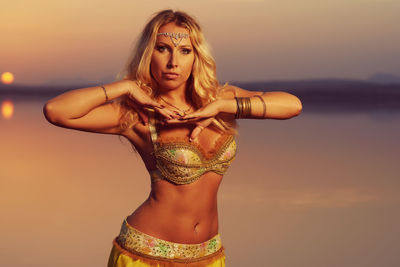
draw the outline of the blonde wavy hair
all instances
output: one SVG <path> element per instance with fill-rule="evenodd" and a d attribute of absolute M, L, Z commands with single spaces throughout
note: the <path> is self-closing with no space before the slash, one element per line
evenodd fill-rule
<path fill-rule="evenodd" d="M 151 57 L 154 49 L 159 28 L 166 24 L 173 22 L 178 26 L 184 27 L 188 29 L 195 56 L 191 74 L 187 82 L 189 96 L 196 109 L 200 108 L 205 105 L 217 99 L 226 88 L 227 84 L 220 86 L 216 74 L 216 66 L 215 61 L 206 42 L 200 26 L 195 19 L 184 12 L 167 9 L 154 14 L 144 28 L 138 40 L 124 69 L 118 74 L 117 79 L 123 78 L 125 79 L 136 80 L 138 84 L 147 94 L 153 98 L 157 95 L 157 82 L 152 78 L 150 70 Z M 135 125 L 139 120 L 138 114 L 132 107 L 130 98 L 125 95 L 117 100 L 121 104 L 122 112 L 120 120 L 120 126 L 121 130 L 125 130 Z M 221 116 L 216 116 L 211 125 L 218 129 L 232 134 L 236 134 L 236 125 L 234 121 L 229 121 Z"/>

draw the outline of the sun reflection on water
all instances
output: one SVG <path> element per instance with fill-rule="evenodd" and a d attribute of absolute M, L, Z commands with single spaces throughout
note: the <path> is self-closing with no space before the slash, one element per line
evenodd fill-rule
<path fill-rule="evenodd" d="M 3 118 L 8 119 L 9 119 L 13 116 L 14 110 L 14 105 L 12 101 L 8 100 L 4 100 L 1 105 L 1 111 Z"/>

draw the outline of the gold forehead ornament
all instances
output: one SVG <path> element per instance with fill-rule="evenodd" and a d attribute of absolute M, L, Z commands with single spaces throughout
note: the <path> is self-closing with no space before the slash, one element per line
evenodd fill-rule
<path fill-rule="evenodd" d="M 170 37 L 171 40 L 175 47 L 177 47 L 182 40 L 184 38 L 188 38 L 189 36 L 189 34 L 185 33 L 176 33 L 168 32 L 164 32 L 162 33 L 158 33 L 157 36 L 162 35 L 167 36 L 165 37 Z"/>

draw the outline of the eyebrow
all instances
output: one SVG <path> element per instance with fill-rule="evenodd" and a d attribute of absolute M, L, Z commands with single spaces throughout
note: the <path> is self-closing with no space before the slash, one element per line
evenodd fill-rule
<path fill-rule="evenodd" d="M 172 47 L 168 44 L 162 41 L 157 41 L 156 44 L 163 44 L 171 48 Z M 187 44 L 185 45 L 180 45 L 177 47 L 186 47 L 193 48 L 192 45 Z"/>

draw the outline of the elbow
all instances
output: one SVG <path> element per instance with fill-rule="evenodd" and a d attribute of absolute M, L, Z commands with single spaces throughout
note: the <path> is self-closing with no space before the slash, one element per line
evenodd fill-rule
<path fill-rule="evenodd" d="M 301 113 L 302 109 L 302 103 L 300 99 L 298 97 L 294 96 L 293 95 L 294 99 L 294 106 L 293 117 L 297 116 Z"/>
<path fill-rule="evenodd" d="M 54 110 L 54 109 L 48 101 L 43 107 L 43 112 L 44 116 L 48 122 L 55 125 L 57 124 L 57 120 L 56 113 Z"/>
<path fill-rule="evenodd" d="M 285 120 L 297 116 L 301 113 L 302 109 L 302 103 L 298 97 L 292 94 L 285 92 L 270 92 L 270 100 L 266 103 L 270 103 L 270 107 L 269 118 Z M 267 109 L 267 115 L 268 113 L 268 107 Z"/>
<path fill-rule="evenodd" d="M 301 113 L 302 109 L 302 103 L 298 97 L 294 95 L 288 93 L 287 96 L 288 96 L 287 103 L 286 118 L 284 119 L 289 119 L 297 116 Z"/>

